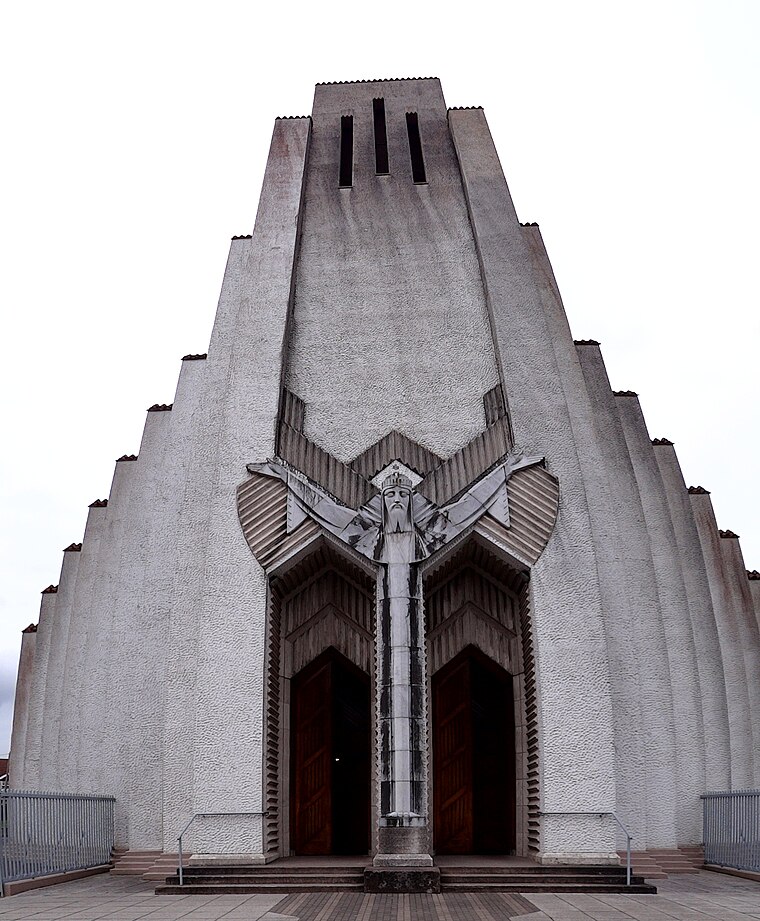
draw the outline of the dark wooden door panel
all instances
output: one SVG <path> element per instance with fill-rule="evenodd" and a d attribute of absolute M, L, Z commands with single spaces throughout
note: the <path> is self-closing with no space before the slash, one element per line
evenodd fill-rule
<path fill-rule="evenodd" d="M 333 817 L 333 854 L 367 854 L 369 849 L 370 777 L 370 741 L 371 737 L 369 676 L 338 660 L 333 675 L 333 749 L 332 753 Z"/>
<path fill-rule="evenodd" d="M 332 845 L 332 803 L 331 774 L 332 726 L 331 711 L 332 689 L 332 663 L 328 661 L 320 664 L 314 670 L 308 669 L 296 676 L 292 688 L 293 737 L 293 782 L 294 788 L 292 829 L 294 850 L 298 854 L 311 855 L 330 854 Z"/>
<path fill-rule="evenodd" d="M 293 849 L 297 855 L 366 854 L 369 850 L 370 806 L 370 744 L 371 730 L 369 677 L 334 650 L 329 649 L 293 679 L 291 690 L 292 739 L 291 812 L 291 840 Z"/>
<path fill-rule="evenodd" d="M 511 853 L 515 847 L 515 758 L 512 677 L 470 646 L 434 676 L 432 681 L 434 842 L 436 852 L 443 854 L 487 853 Z"/>
<path fill-rule="evenodd" d="M 500 670 L 486 668 L 475 662 L 472 671 L 473 778 L 474 851 L 480 854 L 504 854 L 513 851 L 515 846 L 515 834 L 514 706 L 510 675 Z"/>
<path fill-rule="evenodd" d="M 436 850 L 440 853 L 471 853 L 473 848 L 472 725 L 470 715 L 470 665 L 467 659 L 454 667 L 436 675 L 433 680 L 434 759 L 435 769 L 434 798 L 434 824 L 436 839 Z"/>

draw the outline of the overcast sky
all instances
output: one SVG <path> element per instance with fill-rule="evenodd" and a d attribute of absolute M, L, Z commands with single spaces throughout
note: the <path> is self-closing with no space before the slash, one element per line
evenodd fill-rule
<path fill-rule="evenodd" d="M 339 3 L 167 2 L 1 2 L 0 299 L 3 320 L 2 397 L 0 604 L 0 755 L 7 748 L 20 630 L 38 618 L 40 590 L 58 581 L 63 547 L 82 538 L 88 503 L 108 495 L 115 457 L 137 451 L 147 406 L 172 401 L 181 355 L 206 350 L 231 235 L 251 232 L 274 117 L 309 114 L 315 81 L 439 75 L 448 105 L 483 105 L 522 221 L 540 222 L 575 337 L 600 339 L 613 388 L 639 391 L 652 436 L 673 439 L 688 482 L 710 488 L 720 526 L 739 532 L 748 568 L 760 568 L 760 492 L 756 480 L 759 428 L 757 356 L 760 330 L 757 264 L 760 247 L 760 3 L 734 0 L 691 2 L 430 2 Z"/>

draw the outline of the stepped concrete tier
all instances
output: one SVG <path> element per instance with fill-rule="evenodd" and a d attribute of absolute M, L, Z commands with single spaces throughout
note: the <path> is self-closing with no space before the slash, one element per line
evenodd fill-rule
<path fill-rule="evenodd" d="M 179 854 L 159 851 L 135 851 L 131 850 L 121 851 L 115 849 L 112 856 L 112 866 L 111 873 L 118 875 L 138 876 L 146 880 L 164 880 L 168 873 L 177 870 L 179 862 Z M 183 867 L 187 866 L 192 855 L 183 853 Z"/>
<path fill-rule="evenodd" d="M 628 826 L 639 865 L 665 873 L 687 870 L 701 838 L 701 793 L 760 785 L 760 576 L 745 566 L 737 536 L 717 526 L 707 489 L 685 485 L 672 441 L 650 437 L 634 391 L 612 392 L 598 341 L 574 341 L 537 223 L 519 223 L 482 109 L 447 109 L 437 79 L 399 80 L 317 85 L 311 116 L 276 119 L 253 233 L 233 237 L 208 351 L 184 355 L 174 400 L 150 406 L 139 451 L 118 457 L 110 495 L 91 504 L 82 541 L 66 548 L 59 583 L 44 591 L 39 624 L 23 636 L 10 764 L 14 788 L 115 795 L 118 872 L 159 872 L 178 850 L 179 832 L 193 871 L 264 864 L 287 856 L 362 855 L 378 888 L 400 878 L 412 890 L 431 886 L 438 855 L 513 854 L 546 865 L 618 865 L 625 841 L 614 816 Z"/>
<path fill-rule="evenodd" d="M 360 891 L 381 893 L 402 892 L 436 893 L 441 892 L 549 892 L 630 893 L 653 894 L 657 889 L 639 876 L 632 876 L 628 885 L 625 868 L 608 866 L 540 866 L 529 862 L 481 859 L 478 863 L 464 862 L 452 858 L 441 865 L 423 869 L 408 867 L 373 867 L 355 863 L 332 864 L 314 860 L 311 866 L 299 866 L 292 861 L 282 860 L 264 867 L 194 867 L 185 872 L 181 883 L 178 874 L 166 877 L 164 884 L 156 887 L 156 893 L 166 895 L 209 895 L 278 892 L 317 892 Z"/>

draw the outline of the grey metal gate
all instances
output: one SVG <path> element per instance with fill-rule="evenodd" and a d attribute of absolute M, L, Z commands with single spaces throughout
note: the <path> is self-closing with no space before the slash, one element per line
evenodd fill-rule
<path fill-rule="evenodd" d="M 6 882 L 98 866 L 109 862 L 114 840 L 114 797 L 30 792 L 7 790 L 0 792 L 0 886 Z"/>
<path fill-rule="evenodd" d="M 705 863 L 752 871 L 760 872 L 760 790 L 742 790 L 726 792 L 711 792 L 703 795 L 703 833 L 705 852 Z"/>

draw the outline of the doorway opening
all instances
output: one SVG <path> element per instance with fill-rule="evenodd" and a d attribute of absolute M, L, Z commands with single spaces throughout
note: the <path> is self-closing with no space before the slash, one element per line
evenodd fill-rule
<path fill-rule="evenodd" d="M 468 646 L 432 677 L 434 841 L 436 854 L 506 854 L 514 852 L 516 845 L 516 796 L 514 704 L 512 676 L 473 646 Z"/>
<path fill-rule="evenodd" d="M 293 677 L 291 687 L 291 847 L 296 855 L 367 854 L 370 848 L 371 756 L 370 677 L 333 648 L 329 648 Z"/>

